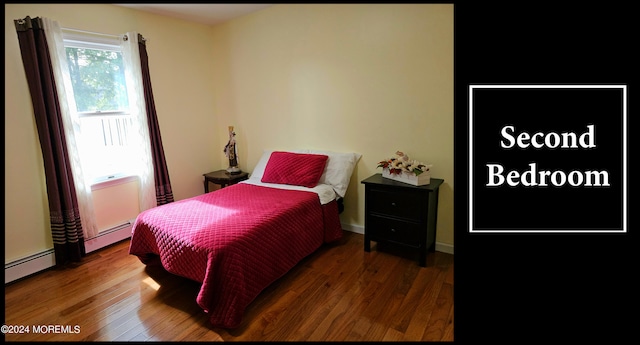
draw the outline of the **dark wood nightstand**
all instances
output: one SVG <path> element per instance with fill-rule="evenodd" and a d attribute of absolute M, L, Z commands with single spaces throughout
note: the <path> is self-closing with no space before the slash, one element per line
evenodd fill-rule
<path fill-rule="evenodd" d="M 370 241 L 395 243 L 405 247 L 413 248 L 419 251 L 419 266 L 426 267 L 427 250 L 435 250 L 436 226 L 439 188 L 444 180 L 431 177 L 429 185 L 415 186 L 382 177 L 379 173 L 360 182 L 365 185 L 365 221 L 364 248 L 365 252 L 370 252 Z"/>
<path fill-rule="evenodd" d="M 204 178 L 204 189 L 205 193 L 209 193 L 209 182 L 220 185 L 221 189 L 228 185 L 231 185 L 244 180 L 248 179 L 249 172 L 241 172 L 237 174 L 231 174 L 224 170 L 220 170 L 216 171 L 203 174 Z"/>

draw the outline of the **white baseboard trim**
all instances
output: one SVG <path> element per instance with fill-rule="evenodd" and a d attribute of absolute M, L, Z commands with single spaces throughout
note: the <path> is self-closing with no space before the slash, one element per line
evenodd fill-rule
<path fill-rule="evenodd" d="M 435 245 L 435 250 L 441 252 L 451 254 L 453 255 L 454 253 L 454 246 L 450 244 L 448 244 L 436 242 Z"/>
<path fill-rule="evenodd" d="M 133 221 L 129 221 L 129 222 L 120 226 L 107 231 L 102 232 L 97 236 L 91 239 L 85 240 L 85 248 L 87 253 L 89 253 L 107 246 L 125 239 L 130 237 L 132 228 Z"/>
<path fill-rule="evenodd" d="M 55 257 L 53 248 L 12 262 L 5 265 L 5 284 L 52 267 L 55 265 Z"/>
<path fill-rule="evenodd" d="M 450 244 L 448 244 L 436 242 L 435 245 L 435 250 L 441 252 L 450 254 L 454 254 L 454 246 Z M 362 226 L 343 223 L 341 223 L 343 231 L 344 230 L 354 232 L 360 234 L 364 234 L 364 227 Z"/>
<path fill-rule="evenodd" d="M 364 234 L 364 228 L 363 226 L 341 223 L 342 227 L 342 229 L 360 234 Z"/>
<path fill-rule="evenodd" d="M 5 264 L 5 284 L 31 275 L 55 266 L 55 258 L 54 249 L 49 249 L 42 252 Z M 131 236 L 131 232 L 133 221 L 128 221 L 127 223 L 102 232 L 97 236 L 91 239 L 85 240 L 85 252 L 89 253 L 125 239 Z"/>

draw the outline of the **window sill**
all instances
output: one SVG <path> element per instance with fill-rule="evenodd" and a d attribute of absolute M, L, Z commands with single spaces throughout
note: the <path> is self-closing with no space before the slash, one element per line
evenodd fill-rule
<path fill-rule="evenodd" d="M 91 190 L 93 191 L 101 189 L 107 188 L 126 183 L 133 181 L 138 180 L 138 176 L 134 175 L 128 175 L 126 176 L 119 176 L 93 183 L 91 186 Z"/>

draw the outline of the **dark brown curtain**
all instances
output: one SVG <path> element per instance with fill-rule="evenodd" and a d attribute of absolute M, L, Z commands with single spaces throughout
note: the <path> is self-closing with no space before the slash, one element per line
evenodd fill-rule
<path fill-rule="evenodd" d="M 145 103 L 151 143 L 151 148 L 154 170 L 154 175 L 157 205 L 163 205 L 174 201 L 169 175 L 165 158 L 162 142 L 152 90 L 145 40 L 142 35 L 138 34 L 138 42 L 140 54 L 142 76 L 144 88 Z"/>
<path fill-rule="evenodd" d="M 56 263 L 58 267 L 70 262 L 78 262 L 86 255 L 83 232 L 78 204 L 64 132 L 61 110 L 46 38 L 41 19 L 37 17 L 32 19 L 28 16 L 24 19 L 14 20 L 19 42 L 24 67 L 31 96 L 36 124 L 44 162 L 52 235 L 53 239 Z"/>

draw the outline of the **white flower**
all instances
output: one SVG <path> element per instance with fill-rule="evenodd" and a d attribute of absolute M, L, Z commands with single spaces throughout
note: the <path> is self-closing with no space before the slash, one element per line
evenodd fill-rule
<path fill-rule="evenodd" d="M 410 159 L 408 155 L 405 154 L 401 151 L 396 151 L 395 156 L 386 160 L 381 161 L 377 164 L 379 168 L 387 169 L 391 170 L 391 174 L 404 173 L 418 175 L 429 170 L 432 165 L 427 165 L 419 161 Z"/>

